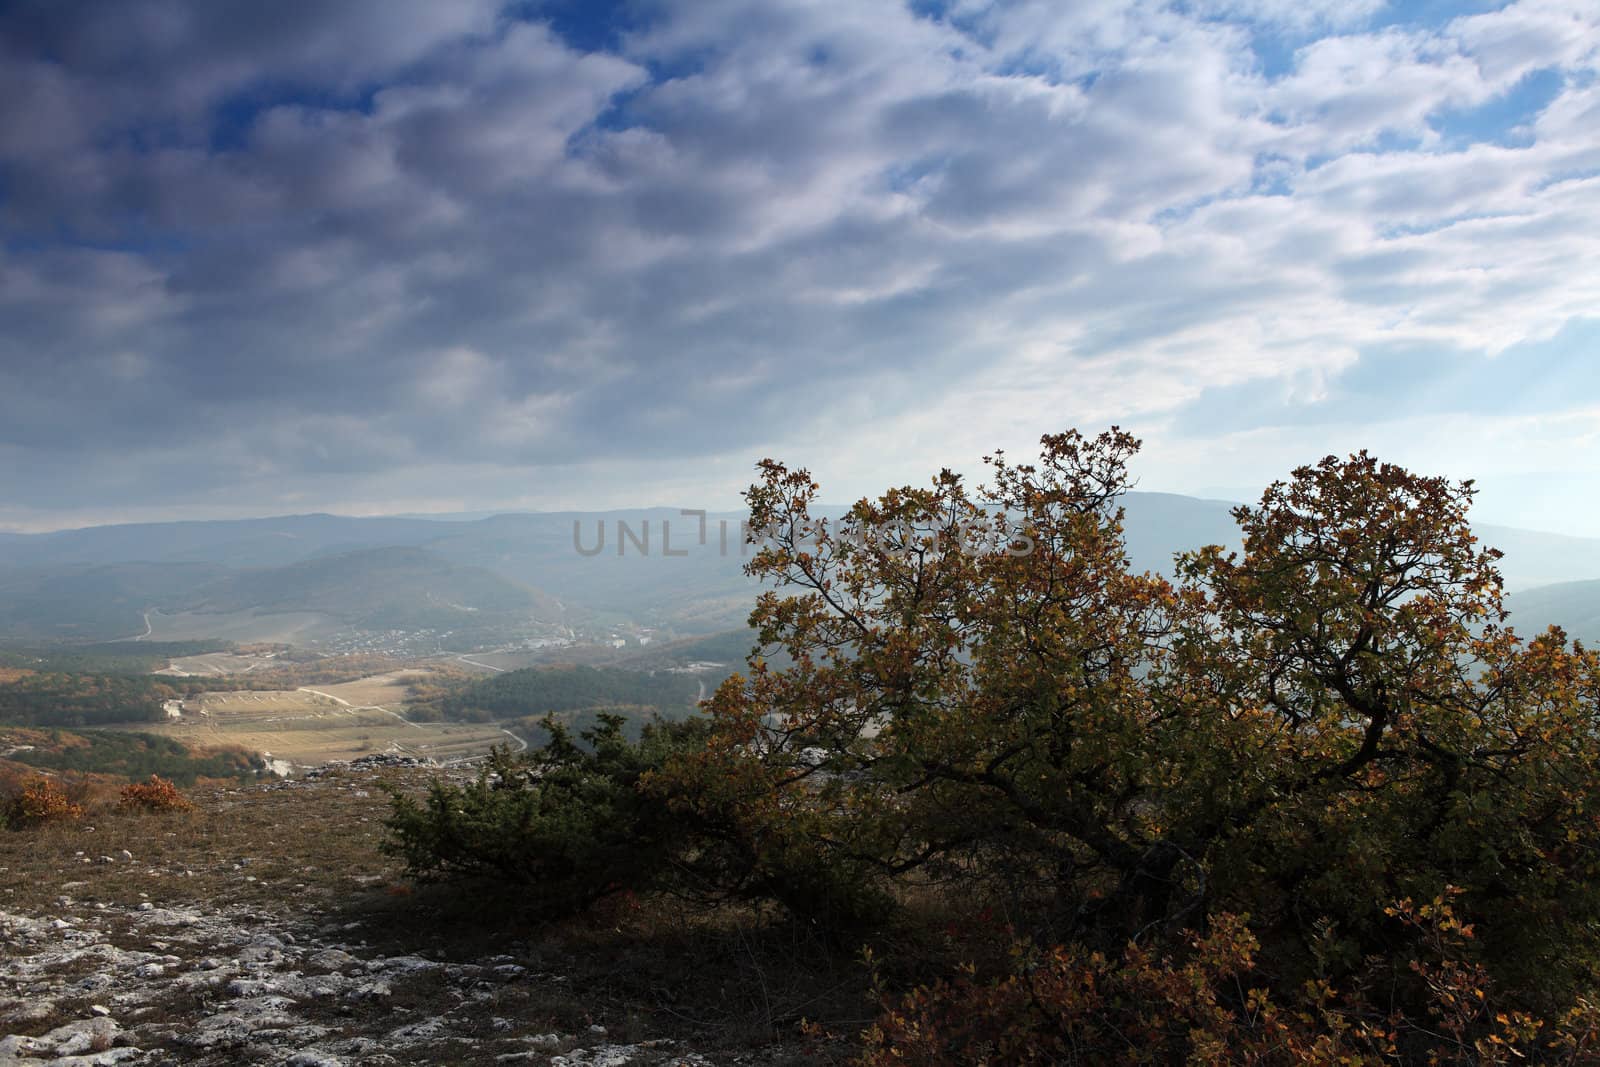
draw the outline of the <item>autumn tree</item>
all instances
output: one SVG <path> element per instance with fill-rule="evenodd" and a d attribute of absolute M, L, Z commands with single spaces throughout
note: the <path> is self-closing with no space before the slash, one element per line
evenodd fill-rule
<path fill-rule="evenodd" d="M 1138 871 L 1157 841 L 1142 829 L 1134 804 L 1156 759 L 1147 727 L 1154 713 L 1142 675 L 1174 594 L 1161 579 L 1129 573 L 1115 500 L 1127 487 L 1124 461 L 1137 445 L 1127 434 L 1111 432 L 1091 441 L 1073 433 L 1047 438 L 1041 464 L 1017 467 L 993 456 L 994 484 L 973 493 L 958 474 L 943 470 L 929 489 L 900 489 L 859 504 L 833 525 L 810 513 L 819 488 L 807 473 L 767 460 L 748 496 L 752 526 L 766 539 L 747 569 L 778 586 L 763 595 L 752 617 L 764 650 L 782 649 L 794 666 L 774 671 L 759 657 L 748 676 L 729 679 L 712 700 L 716 742 L 656 785 L 684 808 L 763 847 L 751 850 L 751 877 L 783 895 L 799 866 L 861 891 L 930 865 L 945 873 L 1005 868 L 1070 890 L 1096 883 L 1093 873 Z"/>
<path fill-rule="evenodd" d="M 944 469 L 925 487 L 895 488 L 831 521 L 816 513 L 820 487 L 807 471 L 767 459 L 746 496 L 755 551 L 747 571 L 767 584 L 751 617 L 759 638 L 747 670 L 718 687 L 704 717 L 631 747 L 614 730 L 584 750 L 565 741 L 499 768 L 469 793 L 447 786 L 394 820 L 413 870 L 498 870 L 575 891 L 553 895 L 578 907 L 609 885 L 666 891 L 699 900 L 767 900 L 847 941 L 926 900 L 1003 907 L 1009 972 L 927 989 L 881 1019 L 872 1062 L 968 1062 L 993 1034 L 1026 1028 L 1021 1050 L 1103 1041 L 1149 1063 L 1126 1036 L 1141 1031 L 1165 1055 L 1228 1063 L 1229 1045 L 1254 1048 L 1248 1062 L 1501 1062 L 1559 1047 L 1570 1062 L 1588 1062 L 1600 1035 L 1596 993 L 1600 929 L 1600 659 L 1555 629 L 1526 640 L 1506 626 L 1496 552 L 1477 543 L 1467 522 L 1473 486 L 1415 474 L 1360 453 L 1300 468 L 1235 513 L 1241 543 L 1180 555 L 1169 579 L 1130 567 L 1119 505 L 1139 442 L 1115 428 L 1092 438 L 1074 431 L 1044 437 L 1035 463 L 991 455 L 982 485 Z M 953 1044 L 939 1037 L 941 1014 L 967 1022 Z"/>
<path fill-rule="evenodd" d="M 830 523 L 812 514 L 819 488 L 807 471 L 767 460 L 747 497 L 761 547 L 747 569 L 772 584 L 753 614 L 763 652 L 782 649 L 794 665 L 774 670 L 760 656 L 714 695 L 711 743 L 647 777 L 649 789 L 718 832 L 724 869 L 749 888 L 834 917 L 888 899 L 905 879 L 963 880 L 973 892 L 1030 887 L 1056 934 L 1106 946 L 1202 928 L 1216 912 L 1246 912 L 1285 975 L 1346 971 L 1406 938 L 1383 909 L 1392 901 L 1461 891 L 1457 912 L 1480 924 L 1483 952 L 1497 974 L 1551 1004 L 1591 981 L 1596 951 L 1596 722 L 1600 682 L 1595 656 L 1551 633 L 1526 643 L 1505 627 L 1496 552 L 1477 545 L 1466 520 L 1473 488 L 1380 463 L 1365 453 L 1300 469 L 1236 514 L 1242 549 L 1207 548 L 1178 559 L 1176 582 L 1130 570 L 1117 503 L 1137 441 L 1114 429 L 1091 439 L 1075 432 L 1045 437 L 1037 464 L 990 456 L 991 481 L 977 489 L 946 469 L 926 488 L 895 489 Z"/>
<path fill-rule="evenodd" d="M 1505 627 L 1496 551 L 1478 546 L 1467 522 L 1472 486 L 1419 476 L 1361 453 L 1343 461 L 1329 458 L 1268 489 L 1258 506 L 1235 509 L 1244 544 L 1236 555 L 1212 547 L 1181 560 L 1187 610 L 1175 620 L 1173 650 L 1151 687 L 1169 715 L 1195 723 L 1186 733 L 1197 752 L 1169 805 L 1167 834 L 1205 861 L 1211 905 L 1249 911 L 1281 953 L 1298 947 L 1306 967 L 1340 958 L 1348 964 L 1392 948 L 1397 935 L 1384 905 L 1401 898 L 1429 899 L 1457 886 L 1456 913 L 1479 930 L 1482 951 L 1498 975 L 1537 1000 L 1560 1000 L 1592 982 L 1597 955 L 1596 802 L 1600 676 L 1595 657 L 1552 631 L 1525 643 Z"/>

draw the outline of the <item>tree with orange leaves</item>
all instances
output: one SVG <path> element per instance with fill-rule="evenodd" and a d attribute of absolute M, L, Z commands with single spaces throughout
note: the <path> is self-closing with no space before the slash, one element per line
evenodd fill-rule
<path fill-rule="evenodd" d="M 1050 929 L 1104 948 L 1203 929 L 1213 914 L 1245 912 L 1286 980 L 1355 968 L 1406 939 L 1383 909 L 1393 901 L 1461 891 L 1454 908 L 1483 932 L 1476 946 L 1491 971 L 1546 1008 L 1593 982 L 1600 898 L 1597 892 L 1600 672 L 1595 656 L 1553 632 L 1526 642 L 1504 626 L 1496 552 L 1477 545 L 1466 519 L 1473 489 L 1356 455 L 1302 468 L 1235 513 L 1244 541 L 1239 553 L 1211 546 L 1178 559 L 1176 581 L 1130 570 L 1118 504 L 1138 442 L 1116 428 L 1092 438 L 1073 432 L 1045 437 L 1037 464 L 990 456 L 991 482 L 976 489 L 947 469 L 926 488 L 896 488 L 831 522 L 812 514 L 820 488 L 807 471 L 765 460 L 747 498 L 761 545 L 747 570 L 773 583 L 751 617 L 761 641 L 748 674 L 731 678 L 711 700 L 711 742 L 648 777 L 646 786 L 715 833 L 718 846 L 695 852 L 726 879 L 829 919 L 877 913 L 908 880 L 964 882 L 976 893 L 1004 885 L 1047 906 Z M 793 664 L 776 670 L 763 657 L 777 649 Z"/>

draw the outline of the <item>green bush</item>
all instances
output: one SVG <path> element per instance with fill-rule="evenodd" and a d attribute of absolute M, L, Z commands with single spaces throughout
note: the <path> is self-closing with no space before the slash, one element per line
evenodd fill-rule
<path fill-rule="evenodd" d="M 436 778 L 421 801 L 393 789 L 385 852 L 404 861 L 408 874 L 418 878 L 465 877 L 536 887 L 535 910 L 551 915 L 575 912 L 614 892 L 647 890 L 659 884 L 673 852 L 680 847 L 684 835 L 662 806 L 640 796 L 640 778 L 677 748 L 694 745 L 703 729 L 698 723 L 650 724 L 636 743 L 625 737 L 623 716 L 609 714 L 575 740 L 564 726 L 548 719 L 549 740 L 540 748 L 518 754 L 497 747 L 473 783 L 461 787 Z"/>

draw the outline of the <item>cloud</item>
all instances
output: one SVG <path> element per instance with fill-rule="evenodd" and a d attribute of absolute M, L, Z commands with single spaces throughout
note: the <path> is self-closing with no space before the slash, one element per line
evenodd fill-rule
<path fill-rule="evenodd" d="M 89 508 L 270 509 L 291 498 L 327 508 L 448 497 L 473 508 L 529 498 L 510 484 L 656 501 L 662 484 L 725 507 L 751 459 L 781 449 L 839 473 L 845 493 L 877 488 L 884 470 L 933 468 L 1071 424 L 1135 420 L 1196 456 L 1232 456 L 1224 396 L 1246 406 L 1251 425 L 1363 423 L 1341 400 L 1349 373 L 1393 364 L 1426 394 L 1461 360 L 1475 364 L 1541 340 L 1587 345 L 1564 327 L 1597 305 L 1600 85 L 1592 5 L 1529 0 L 1425 24 L 1379 4 L 1126 2 L 927 5 L 659 0 L 604 35 L 610 50 L 588 51 L 526 4 L 306 3 L 265 20 L 252 5 L 167 1 L 145 5 L 14 5 L 0 23 L 0 446 L 8 462 L 0 488 L 18 523 Z M 1459 116 L 1520 101 L 1516 86 L 1543 70 L 1553 93 L 1497 119 L 1525 131 L 1515 142 Z M 1552 427 L 1593 397 L 1543 393 Z M 1499 440 L 1532 465 L 1548 436 Z M 1186 474 L 1169 449 L 1151 460 L 1170 485 Z"/>

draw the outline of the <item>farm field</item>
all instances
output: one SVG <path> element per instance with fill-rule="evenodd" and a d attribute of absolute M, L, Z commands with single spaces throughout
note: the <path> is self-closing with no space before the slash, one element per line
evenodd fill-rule
<path fill-rule="evenodd" d="M 125 728 L 171 737 L 193 746 L 237 745 L 262 754 L 284 773 L 376 753 L 389 753 L 433 759 L 443 764 L 480 758 L 495 744 L 522 744 L 496 725 L 464 723 L 410 723 L 398 711 L 405 686 L 399 675 L 383 675 L 340 685 L 296 690 L 209 692 L 182 702 L 182 717 L 157 724 L 140 723 Z M 384 706 L 381 700 L 392 701 L 393 708 Z"/>
<path fill-rule="evenodd" d="M 278 664 L 276 658 L 268 656 L 256 656 L 225 652 L 173 658 L 168 667 L 153 672 L 154 674 L 176 677 L 209 677 L 241 674 Z"/>
<path fill-rule="evenodd" d="M 412 668 L 375 675 L 349 682 L 308 687 L 310 691 L 333 696 L 337 700 L 356 706 L 384 705 L 398 712 L 405 700 L 407 689 L 411 681 L 435 673 L 425 668 Z"/>

